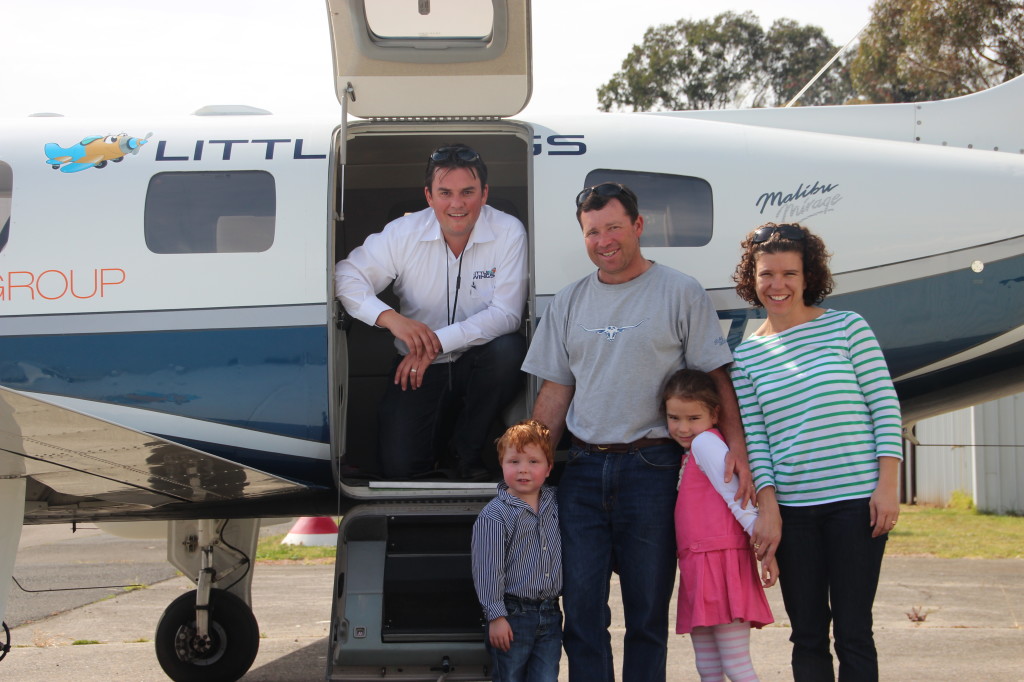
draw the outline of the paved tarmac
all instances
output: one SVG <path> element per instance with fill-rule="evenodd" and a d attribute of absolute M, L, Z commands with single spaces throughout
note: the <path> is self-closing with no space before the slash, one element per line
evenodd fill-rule
<path fill-rule="evenodd" d="M 954 560 L 892 556 L 884 560 L 881 583 L 874 607 L 876 640 L 880 656 L 882 680 L 896 680 L 1024 682 L 1024 560 Z M 192 586 L 182 576 L 13 628 L 12 651 L 0 665 L 0 681 L 106 682 L 112 677 L 139 682 L 162 682 L 166 680 L 156 660 L 152 640 L 157 620 L 168 603 Z M 253 586 L 254 610 L 262 637 L 256 662 L 244 679 L 248 682 L 310 682 L 324 679 L 333 569 L 331 565 L 257 565 Z M 790 680 L 788 628 L 778 588 L 771 589 L 768 595 L 778 622 L 752 634 L 752 656 L 761 680 Z M 688 637 L 671 636 L 669 656 L 669 680 L 696 680 L 692 650 Z M 621 660 L 622 613 L 614 602 L 613 631 L 617 660 Z M 75 640 L 97 640 L 99 644 L 71 645 Z M 567 666 L 563 657 L 561 681 L 567 680 Z M 917 612 L 920 620 L 914 623 L 907 615 Z"/>

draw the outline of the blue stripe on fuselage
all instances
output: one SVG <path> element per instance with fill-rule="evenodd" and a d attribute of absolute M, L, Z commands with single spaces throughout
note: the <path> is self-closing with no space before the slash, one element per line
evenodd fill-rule
<path fill-rule="evenodd" d="M 327 353 L 327 331 L 325 326 L 219 329 L 0 337 L 0 383 L 16 390 L 50 394 L 146 409 L 323 443 L 329 443 Z"/>

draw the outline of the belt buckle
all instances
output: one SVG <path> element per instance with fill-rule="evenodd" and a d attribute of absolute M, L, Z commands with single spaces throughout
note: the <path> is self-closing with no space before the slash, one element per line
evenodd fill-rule
<path fill-rule="evenodd" d="M 609 448 L 608 446 L 598 445 L 594 445 L 594 447 L 598 450 L 603 452 L 608 450 Z"/>

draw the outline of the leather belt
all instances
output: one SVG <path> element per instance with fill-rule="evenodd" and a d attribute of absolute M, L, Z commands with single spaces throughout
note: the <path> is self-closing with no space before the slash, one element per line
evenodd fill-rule
<path fill-rule="evenodd" d="M 670 444 L 674 442 L 671 438 L 644 438 L 628 443 L 594 444 L 587 443 L 572 435 L 572 444 L 587 451 L 604 452 L 618 454 L 626 453 L 632 450 L 637 449 Z"/>

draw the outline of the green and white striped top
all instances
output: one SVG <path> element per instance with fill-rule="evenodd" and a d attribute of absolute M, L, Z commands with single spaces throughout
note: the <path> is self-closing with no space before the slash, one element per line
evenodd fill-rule
<path fill-rule="evenodd" d="M 816 319 L 771 336 L 751 336 L 735 349 L 732 378 L 737 393 L 756 489 L 773 484 L 779 504 L 802 506 L 869 497 L 874 491 L 878 478 L 877 456 L 902 458 L 901 421 L 899 402 L 876 337 L 860 314 L 830 309 Z"/>

